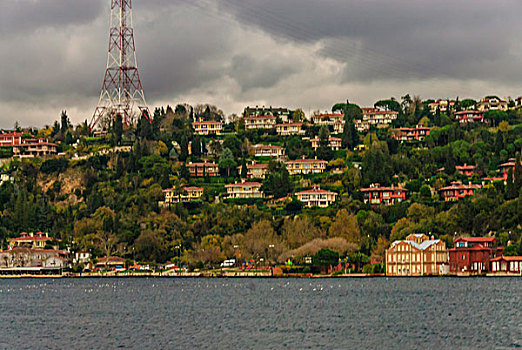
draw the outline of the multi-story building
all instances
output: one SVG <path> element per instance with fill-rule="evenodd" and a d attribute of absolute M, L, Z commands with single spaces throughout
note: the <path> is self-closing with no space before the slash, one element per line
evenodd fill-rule
<path fill-rule="evenodd" d="M 49 274 L 58 275 L 62 274 L 62 270 L 67 266 L 69 252 L 65 251 L 49 249 L 36 249 L 18 246 L 14 248 L 6 251 L 0 251 L 0 275 L 40 275 Z"/>
<path fill-rule="evenodd" d="M 312 120 L 313 124 L 318 125 L 322 125 L 333 126 L 336 124 L 344 123 L 344 114 L 336 113 L 326 113 L 322 114 L 316 114 L 312 116 Z"/>
<path fill-rule="evenodd" d="M 259 115 L 261 116 L 252 116 L 244 117 L 245 127 L 247 130 L 256 129 L 270 129 L 275 127 L 276 125 L 276 118 L 277 117 L 268 115 L 269 116 L 263 115 Z"/>
<path fill-rule="evenodd" d="M 490 262 L 492 259 L 502 255 L 502 247 L 498 247 L 497 240 L 493 237 L 463 237 L 461 238 L 457 238 L 454 242 L 454 248 L 449 249 L 450 272 L 458 274 L 479 274 L 488 272 L 490 269 Z"/>
<path fill-rule="evenodd" d="M 512 173 L 514 174 L 516 162 L 516 159 L 514 158 L 510 158 L 508 161 L 508 162 L 500 164 L 498 167 L 498 169 L 502 178 L 505 180 L 507 180 L 509 171 L 511 168 Z"/>
<path fill-rule="evenodd" d="M 23 134 L 19 132 L 14 132 L 1 130 L 0 133 L 0 147 L 10 147 L 21 144 L 22 142 L 22 136 Z"/>
<path fill-rule="evenodd" d="M 239 183 L 230 184 L 225 186 L 227 190 L 227 194 L 228 194 L 227 198 L 234 199 L 263 198 L 263 193 L 260 189 L 262 184 L 258 182 L 237 182 Z"/>
<path fill-rule="evenodd" d="M 392 130 L 394 131 L 392 137 L 399 141 L 422 141 L 425 137 L 429 135 L 431 130 L 429 127 L 425 127 L 421 125 L 417 125 L 415 128 L 411 128 L 403 127 Z"/>
<path fill-rule="evenodd" d="M 271 106 L 269 107 L 261 106 L 263 107 L 251 107 L 247 106 L 244 110 L 243 115 L 245 117 L 253 116 L 268 115 L 281 118 L 282 122 L 287 122 L 289 119 L 292 111 L 287 108 L 278 107 L 276 108 Z"/>
<path fill-rule="evenodd" d="M 474 110 L 467 110 L 463 111 L 460 111 L 455 113 L 456 118 L 461 124 L 472 123 L 484 123 L 485 121 L 483 112 Z"/>
<path fill-rule="evenodd" d="M 468 196 L 472 196 L 478 190 L 483 187 L 478 184 L 471 184 L 465 185 L 460 182 L 452 182 L 450 186 L 444 187 L 438 190 L 441 198 L 445 201 L 457 201 L 462 199 Z"/>
<path fill-rule="evenodd" d="M 213 177 L 215 176 L 219 176 L 219 167 L 217 164 L 208 162 L 189 162 L 186 166 L 188 169 L 191 177 L 200 177 L 209 176 Z"/>
<path fill-rule="evenodd" d="M 454 109 L 455 104 L 455 100 L 448 100 L 438 99 L 438 100 L 429 104 L 428 106 L 430 109 L 431 114 L 435 114 L 438 108 L 442 113 L 446 113 L 450 110 Z"/>
<path fill-rule="evenodd" d="M 439 275 L 448 273 L 448 254 L 445 243 L 438 239 L 429 238 L 426 234 L 410 234 L 405 240 L 392 242 L 391 246 L 386 252 L 385 258 L 386 264 L 386 276 L 408 276 Z"/>
<path fill-rule="evenodd" d="M 35 233 L 30 233 L 22 232 L 19 237 L 12 238 L 8 239 L 8 243 L 10 248 L 19 247 L 23 247 L 35 249 L 41 249 L 45 248 L 47 244 L 54 240 L 50 237 L 48 233 L 39 232 Z"/>
<path fill-rule="evenodd" d="M 370 125 L 374 125 L 380 128 L 386 127 L 393 122 L 397 118 L 398 114 L 396 111 L 384 110 L 376 108 L 362 108 L 363 116 L 362 122 L 366 122 Z"/>
<path fill-rule="evenodd" d="M 342 147 L 342 142 L 341 138 L 334 137 L 330 136 L 329 139 L 329 146 L 332 150 L 337 151 L 341 149 Z M 312 146 L 313 149 L 316 150 L 319 148 L 319 143 L 320 141 L 318 137 L 315 138 L 311 140 Z"/>
<path fill-rule="evenodd" d="M 26 158 L 43 157 L 57 154 L 57 145 L 46 141 L 41 139 L 26 139 L 21 141 L 22 143 L 13 146 L 13 155 L 22 158 Z"/>
<path fill-rule="evenodd" d="M 522 256 L 498 256 L 495 258 L 490 259 L 490 273 L 497 274 L 501 274 L 510 275 L 508 274 L 522 275 Z"/>
<path fill-rule="evenodd" d="M 223 128 L 223 126 L 222 122 L 218 121 L 193 121 L 192 125 L 197 135 L 220 135 Z"/>
<path fill-rule="evenodd" d="M 482 98 L 478 104 L 477 107 L 478 111 L 484 112 L 492 110 L 506 111 L 509 109 L 508 104 L 508 102 L 499 98 L 495 96 L 487 96 L 489 97 Z"/>
<path fill-rule="evenodd" d="M 188 186 L 190 187 L 183 187 L 181 192 L 179 193 L 173 188 L 163 190 L 164 197 L 164 201 L 159 201 L 159 206 L 164 207 L 169 207 L 170 205 L 182 202 L 186 202 L 198 200 L 202 197 L 203 193 L 203 189 L 198 187 L 194 187 Z"/>
<path fill-rule="evenodd" d="M 399 186 L 397 187 L 393 185 L 390 187 L 381 187 L 380 184 L 373 184 L 368 188 L 364 188 L 360 190 L 363 192 L 364 198 L 364 203 L 369 203 L 375 205 L 382 204 L 389 205 L 403 201 L 406 199 L 406 194 L 407 190 Z"/>
<path fill-rule="evenodd" d="M 269 175 L 269 173 L 268 164 L 266 164 L 258 163 L 254 161 L 251 162 L 246 164 L 247 170 L 247 178 L 259 178 L 263 179 Z M 241 174 L 242 168 L 242 166 L 238 166 L 237 169 L 239 174 Z"/>
<path fill-rule="evenodd" d="M 284 148 L 280 146 L 272 145 L 267 145 L 259 144 L 253 146 L 254 152 L 254 156 L 257 157 L 275 157 L 280 158 L 284 156 L 285 154 L 285 148 Z"/>
<path fill-rule="evenodd" d="M 468 176 L 469 177 L 473 176 L 473 175 L 477 174 L 476 169 L 477 168 L 473 165 L 469 165 L 465 164 L 461 166 L 455 166 L 455 168 L 459 174 Z"/>
<path fill-rule="evenodd" d="M 312 189 L 298 192 L 296 194 L 298 200 L 302 202 L 305 206 L 309 207 L 313 207 L 315 206 L 324 208 L 330 206 L 336 201 L 337 193 L 331 191 L 323 190 L 318 186 L 314 186 Z"/>
<path fill-rule="evenodd" d="M 306 131 L 303 129 L 304 123 L 300 122 L 295 122 L 293 123 L 288 123 L 278 124 L 277 123 L 276 128 L 278 135 L 282 136 L 299 135 L 304 135 Z"/>
<path fill-rule="evenodd" d="M 323 173 L 326 169 L 327 161 L 323 160 L 313 159 L 307 159 L 304 155 L 301 159 L 291 160 L 285 162 L 288 171 L 290 175 L 301 175 Z"/>
<path fill-rule="evenodd" d="M 363 120 L 355 119 L 354 121 L 355 127 L 358 132 L 365 132 L 369 130 L 370 128 L 370 124 L 368 120 Z"/>

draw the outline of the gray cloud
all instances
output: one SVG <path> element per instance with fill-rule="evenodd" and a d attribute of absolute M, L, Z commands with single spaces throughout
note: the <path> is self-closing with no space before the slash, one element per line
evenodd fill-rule
<path fill-rule="evenodd" d="M 522 46 L 517 40 L 522 24 L 519 19 L 522 3 L 515 0 L 488 1 L 484 0 L 439 1 L 383 0 L 360 1 L 312 0 L 134 0 L 134 19 L 137 53 L 142 81 L 148 101 L 152 106 L 182 102 L 216 104 L 227 113 L 238 113 L 247 104 L 286 105 L 310 110 L 325 109 L 347 97 L 365 106 L 380 98 L 412 93 L 428 97 L 481 96 L 492 92 L 503 96 L 520 94 Z M 37 125 L 49 124 L 58 117 L 61 109 L 68 109 L 73 120 L 77 122 L 90 117 L 97 101 L 105 67 L 108 36 L 108 0 L 18 0 L 0 1 L 0 127 L 12 127 L 15 117 L 24 124 Z"/>

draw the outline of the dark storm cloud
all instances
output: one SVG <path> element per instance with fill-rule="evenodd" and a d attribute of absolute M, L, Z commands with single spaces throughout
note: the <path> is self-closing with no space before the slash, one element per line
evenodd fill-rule
<path fill-rule="evenodd" d="M 257 26 L 272 34 L 303 42 L 325 41 L 322 54 L 348 63 L 348 79 L 361 80 L 379 78 L 459 77 L 463 79 L 479 78 L 515 81 L 522 79 L 520 46 L 513 52 L 514 44 L 522 27 L 520 16 L 522 2 L 515 0 L 488 1 L 483 0 L 441 1 L 422 1 L 400 0 L 393 1 L 275 0 L 219 0 L 222 8 L 232 12 L 244 23 Z"/>

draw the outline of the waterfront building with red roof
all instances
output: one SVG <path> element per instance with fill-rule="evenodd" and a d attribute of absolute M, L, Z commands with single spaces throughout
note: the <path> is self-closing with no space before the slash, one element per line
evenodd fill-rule
<path fill-rule="evenodd" d="M 456 201 L 461 200 L 468 196 L 473 196 L 477 190 L 481 189 L 483 185 L 477 184 L 471 184 L 465 185 L 460 182 L 452 182 L 450 186 L 444 187 L 438 190 L 439 193 L 442 200 L 447 201 Z"/>
<path fill-rule="evenodd" d="M 407 190 L 399 186 L 382 187 L 380 184 L 373 184 L 368 188 L 364 188 L 360 190 L 363 192 L 364 198 L 364 203 L 377 204 L 382 204 L 389 205 L 403 201 L 406 199 L 406 194 Z"/>
<path fill-rule="evenodd" d="M 315 186 L 311 189 L 302 191 L 296 193 L 297 199 L 302 202 L 305 206 L 309 207 L 313 207 L 315 206 L 324 208 L 329 206 L 335 203 L 337 197 L 337 193 L 330 191 L 321 189 L 320 186 Z"/>
<path fill-rule="evenodd" d="M 490 269 L 490 260 L 502 255 L 502 248 L 498 246 L 497 240 L 493 237 L 462 237 L 456 239 L 454 242 L 454 248 L 449 249 L 450 273 L 461 274 L 480 274 L 488 272 Z"/>
<path fill-rule="evenodd" d="M 509 274 L 522 275 L 522 256 L 498 256 L 490 260 L 490 273 L 495 274 L 504 274 L 508 275 Z"/>

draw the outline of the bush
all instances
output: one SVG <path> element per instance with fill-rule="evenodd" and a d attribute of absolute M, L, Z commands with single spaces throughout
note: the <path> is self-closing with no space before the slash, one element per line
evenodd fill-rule
<path fill-rule="evenodd" d="M 68 160 L 63 158 L 55 158 L 47 160 L 41 165 L 40 171 L 44 173 L 48 174 L 56 172 L 63 172 L 67 169 L 68 165 Z"/>

